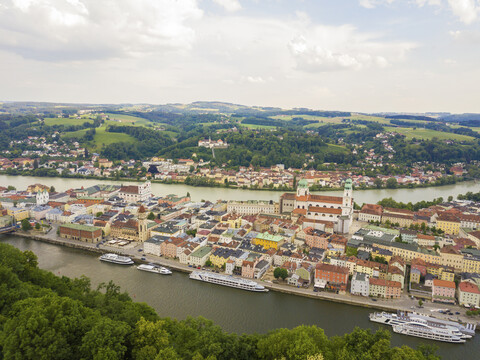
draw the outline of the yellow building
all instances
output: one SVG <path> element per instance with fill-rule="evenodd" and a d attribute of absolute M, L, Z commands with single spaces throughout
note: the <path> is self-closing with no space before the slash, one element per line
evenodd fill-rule
<path fill-rule="evenodd" d="M 12 207 L 12 208 L 7 209 L 7 214 L 14 217 L 17 222 L 27 218 L 29 218 L 29 211 L 25 209 L 21 208 Z"/>
<path fill-rule="evenodd" d="M 455 274 L 453 272 L 447 271 L 443 271 L 441 274 L 440 280 L 444 280 L 453 282 Z"/>
<path fill-rule="evenodd" d="M 263 232 L 265 233 L 259 233 L 256 238 L 253 239 L 252 243 L 255 245 L 259 245 L 263 246 L 265 250 L 267 250 L 271 248 L 275 249 L 279 249 L 279 247 L 283 244 L 284 240 L 283 236 L 273 235 L 267 232 Z"/>
<path fill-rule="evenodd" d="M 462 270 L 463 272 L 476 273 L 480 273 L 480 259 L 471 257 L 465 257 L 463 261 L 463 266 Z"/>
<path fill-rule="evenodd" d="M 442 230 L 447 234 L 458 235 L 460 230 L 460 220 L 454 214 L 446 213 L 442 213 L 437 219 L 437 228 L 441 229 Z"/>
<path fill-rule="evenodd" d="M 441 249 L 441 256 L 442 260 L 441 265 L 451 267 L 457 270 L 461 270 L 463 267 L 463 255 L 451 245 L 447 246 L 446 246 Z"/>

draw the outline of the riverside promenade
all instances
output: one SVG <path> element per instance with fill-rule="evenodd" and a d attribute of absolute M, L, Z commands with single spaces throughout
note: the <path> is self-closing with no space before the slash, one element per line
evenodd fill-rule
<path fill-rule="evenodd" d="M 473 323 L 478 324 L 478 319 L 474 317 L 467 317 L 465 313 L 465 309 L 458 306 L 447 305 L 429 302 L 425 302 L 421 309 L 418 306 L 418 301 L 410 298 L 406 293 L 399 299 L 378 299 L 372 300 L 372 298 L 356 296 L 349 294 L 337 294 L 326 292 L 315 292 L 310 288 L 298 288 L 281 283 L 275 284 L 269 281 L 264 281 L 255 279 L 255 281 L 261 284 L 270 290 L 315 299 L 322 300 L 385 311 L 396 312 L 397 310 L 408 311 L 412 311 L 442 319 Z M 120 248 L 102 244 L 96 244 L 61 238 L 56 233 L 57 227 L 54 225 L 52 229 L 47 234 L 35 233 L 36 232 L 26 233 L 21 231 L 11 234 L 13 235 L 62 246 L 83 250 L 100 254 L 107 253 L 115 253 L 127 256 L 133 259 L 135 263 L 156 263 L 176 271 L 190 273 L 195 269 L 175 260 L 145 254 L 141 250 L 141 244 L 128 248 Z M 445 315 L 438 312 L 441 309 L 450 309 L 453 313 L 459 312 L 462 314 L 451 316 Z"/>

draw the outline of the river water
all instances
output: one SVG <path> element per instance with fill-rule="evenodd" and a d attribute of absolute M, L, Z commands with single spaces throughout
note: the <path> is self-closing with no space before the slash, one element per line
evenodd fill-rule
<path fill-rule="evenodd" d="M 395 200 L 405 202 L 417 202 L 423 200 L 432 200 L 435 198 L 442 197 L 446 200 L 451 194 L 455 199 L 458 194 L 462 194 L 469 191 L 476 192 L 480 192 L 480 183 L 471 181 L 439 187 L 435 187 L 411 189 L 396 189 L 354 190 L 354 199 L 358 204 L 367 203 L 375 203 L 384 198 L 391 197 Z M 221 200 L 269 200 L 278 201 L 282 192 L 274 191 L 260 191 L 226 188 L 196 187 L 180 184 L 166 184 L 152 183 L 152 191 L 155 195 L 162 196 L 169 194 L 185 195 L 189 192 L 193 200 L 198 201 L 203 199 L 212 201 Z M 102 182 L 114 184 L 136 183 L 132 182 L 107 180 L 84 179 L 48 178 L 36 177 L 0 175 L 0 186 L 14 185 L 18 190 L 25 190 L 28 185 L 39 183 L 50 186 L 54 186 L 57 191 L 63 191 L 72 188 L 88 187 Z M 315 192 L 315 194 L 337 195 L 341 195 L 342 191 L 332 191 L 328 192 Z"/>
<path fill-rule="evenodd" d="M 328 336 L 339 335 L 352 331 L 355 326 L 374 329 L 383 328 L 390 329 L 389 327 L 373 323 L 368 320 L 369 309 L 270 291 L 266 293 L 256 293 L 190 280 L 186 274 L 174 272 L 172 276 L 162 276 L 137 270 L 133 267 L 126 267 L 100 262 L 97 255 L 80 250 L 40 242 L 11 235 L 0 235 L 0 241 L 11 244 L 22 250 L 32 250 L 38 257 L 40 267 L 61 276 L 78 277 L 85 275 L 91 279 L 93 286 L 112 280 L 137 301 L 145 302 L 156 310 L 160 316 L 184 319 L 188 316 L 202 316 L 211 320 L 228 332 L 245 333 L 264 333 L 276 328 L 291 328 L 301 325 L 316 325 L 324 329 Z M 392 344 L 396 346 L 406 345 L 415 347 L 422 342 L 430 343 L 439 346 L 438 354 L 444 359 L 478 359 L 480 352 L 480 334 L 463 344 L 454 344 L 440 343 L 396 334 L 392 332 Z"/>

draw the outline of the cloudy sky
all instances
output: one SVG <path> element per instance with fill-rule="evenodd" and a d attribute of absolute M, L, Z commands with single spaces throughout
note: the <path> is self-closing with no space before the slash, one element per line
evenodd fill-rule
<path fill-rule="evenodd" d="M 379 111 L 425 112 L 429 111 L 480 112 L 480 0 L 0 0 L 0 100 L 109 103 L 185 103 L 199 100 L 231 102 L 252 105 L 374 112 Z"/>

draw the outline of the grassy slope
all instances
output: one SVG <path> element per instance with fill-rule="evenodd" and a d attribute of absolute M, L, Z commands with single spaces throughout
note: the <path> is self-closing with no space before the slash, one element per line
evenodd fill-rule
<path fill-rule="evenodd" d="M 107 123 L 114 125 L 114 124 L 119 125 L 131 125 L 144 126 L 151 123 L 149 120 L 142 118 L 132 116 L 128 115 L 118 114 L 107 113 L 107 114 L 111 120 L 120 120 L 118 121 L 110 121 Z"/>
<path fill-rule="evenodd" d="M 86 118 L 77 119 L 75 118 L 44 118 L 44 123 L 49 126 L 60 125 L 83 125 L 83 123 L 87 122 L 92 123 L 93 121 L 92 119 Z"/>
<path fill-rule="evenodd" d="M 446 139 L 462 141 L 471 141 L 475 138 L 468 136 L 458 134 L 443 132 L 427 129 L 422 129 L 416 128 L 418 129 L 409 128 L 397 127 L 399 128 L 391 127 L 385 127 L 385 130 L 399 133 L 405 135 L 407 139 L 417 138 L 418 139 L 427 139 L 425 140 L 431 139 L 435 137 L 441 140 L 446 140 Z"/>
<path fill-rule="evenodd" d="M 93 142 L 88 142 L 87 144 L 88 148 L 94 151 L 99 151 L 104 144 L 106 146 L 110 144 L 122 142 L 133 143 L 137 142 L 137 140 L 131 136 L 127 134 L 119 133 L 114 133 L 106 132 L 106 127 L 105 125 L 96 129 L 96 133 Z M 79 131 L 71 132 L 64 134 L 63 137 L 68 138 L 76 137 L 80 138 L 84 135 L 87 130 L 85 129 Z"/>

